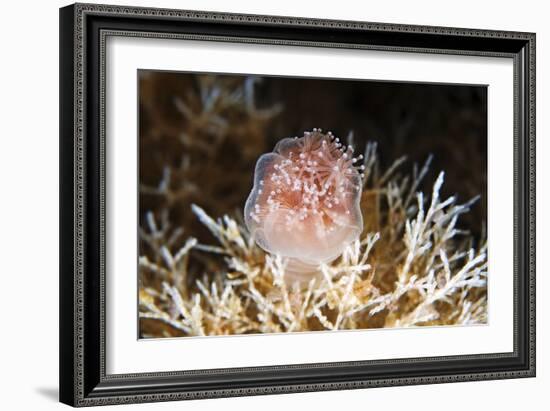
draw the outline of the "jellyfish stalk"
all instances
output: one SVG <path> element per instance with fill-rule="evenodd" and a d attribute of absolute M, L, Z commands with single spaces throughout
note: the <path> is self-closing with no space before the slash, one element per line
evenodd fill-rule
<path fill-rule="evenodd" d="M 363 165 L 357 166 L 363 156 L 354 157 L 352 146 L 345 147 L 331 132 L 323 133 L 321 129 L 314 129 L 299 138 L 285 138 L 277 143 L 273 152 L 261 155 L 256 164 L 253 188 L 246 202 L 244 211 L 246 224 L 258 245 L 267 252 L 286 258 L 285 280 L 294 283 L 308 281 L 320 272 L 320 264 L 331 262 L 339 257 L 347 245 L 356 240 L 364 229 L 360 205 Z"/>

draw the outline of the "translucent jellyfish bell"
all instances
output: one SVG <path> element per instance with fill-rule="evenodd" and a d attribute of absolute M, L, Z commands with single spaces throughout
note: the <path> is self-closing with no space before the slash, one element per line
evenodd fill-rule
<path fill-rule="evenodd" d="M 360 200 L 362 188 L 361 176 L 354 164 L 351 149 L 343 150 L 340 143 L 330 133 L 324 134 L 315 129 L 300 138 L 285 138 L 278 143 L 272 153 L 263 154 L 258 160 L 255 168 L 254 185 L 245 205 L 245 223 L 259 246 L 267 252 L 280 255 L 288 259 L 285 277 L 293 280 L 307 280 L 317 273 L 320 264 L 332 261 L 341 255 L 345 247 L 358 238 L 363 228 Z"/>

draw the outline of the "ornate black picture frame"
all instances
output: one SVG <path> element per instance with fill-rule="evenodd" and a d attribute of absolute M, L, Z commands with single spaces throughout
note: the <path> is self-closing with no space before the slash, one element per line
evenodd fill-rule
<path fill-rule="evenodd" d="M 83 4 L 76 4 L 60 9 L 60 175 L 60 401 L 75 406 L 82 406 L 344 389 L 527 377 L 535 377 L 535 34 L 531 33 L 341 21 Z M 176 39 L 180 38 L 268 44 L 309 46 L 513 58 L 514 65 L 514 352 L 395 360 L 380 360 L 222 369 L 202 371 L 176 370 L 169 372 L 111 375 L 105 372 L 105 230 L 105 39 L 109 36 L 129 36 Z"/>

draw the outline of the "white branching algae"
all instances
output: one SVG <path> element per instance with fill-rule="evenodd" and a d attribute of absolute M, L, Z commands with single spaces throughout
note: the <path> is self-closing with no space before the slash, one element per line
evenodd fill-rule
<path fill-rule="evenodd" d="M 286 332 L 433 325 L 479 324 L 487 321 L 487 249 L 484 239 L 481 243 L 457 226 L 461 215 L 468 212 L 475 199 L 460 205 L 454 197 L 440 199 L 440 190 L 444 182 L 443 172 L 436 180 L 430 193 L 423 193 L 418 189 L 428 170 L 429 162 L 409 176 L 399 174 L 404 159 L 399 160 L 384 173 L 380 173 L 375 144 L 369 144 L 360 160 L 346 152 L 338 151 L 338 170 L 323 169 L 326 186 L 318 180 L 297 180 L 294 167 L 303 167 L 306 174 L 313 175 L 312 168 L 321 167 L 322 161 L 303 158 L 295 164 L 294 146 L 283 143 L 274 162 L 270 156 L 262 163 L 244 216 L 251 231 L 238 219 L 226 215 L 214 220 L 198 206 L 192 206 L 193 215 L 212 233 L 212 241 L 207 245 L 189 237 L 181 247 L 173 248 L 175 232 L 166 213 L 148 214 L 140 235 L 151 251 L 140 257 L 140 320 L 148 326 L 142 336 L 180 336 Z M 310 270 L 314 264 L 319 275 L 311 277 L 299 286 L 284 279 L 292 260 L 304 261 Z M 209 258 L 223 258 L 224 268 L 211 271 L 206 263 L 203 276 L 188 278 L 192 255 L 204 262 Z M 301 226 L 310 244 L 302 244 L 302 237 L 284 234 L 288 228 Z M 292 191 L 295 185 L 301 189 L 299 200 L 307 206 L 295 208 L 291 200 L 298 190 Z M 316 132 L 314 141 L 319 153 L 327 135 Z M 257 233 L 261 228 L 263 238 L 256 243 Z M 329 136 L 326 144 L 335 144 Z M 358 167 L 364 177 L 359 179 Z"/>

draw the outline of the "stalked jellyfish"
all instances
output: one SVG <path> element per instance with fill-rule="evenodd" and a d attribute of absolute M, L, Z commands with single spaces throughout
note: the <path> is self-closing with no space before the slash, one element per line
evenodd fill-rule
<path fill-rule="evenodd" d="M 309 280 L 318 273 L 320 264 L 331 262 L 341 255 L 345 247 L 358 238 L 363 228 L 360 200 L 362 188 L 361 173 L 365 166 L 355 166 L 362 156 L 353 157 L 353 147 L 345 147 L 329 132 L 325 134 L 318 128 L 299 138 L 285 138 L 276 145 L 273 152 L 264 154 L 258 159 L 255 170 L 254 185 L 245 205 L 245 223 L 260 247 L 270 253 L 279 255 L 287 259 L 285 279 L 290 282 L 301 282 Z"/>

